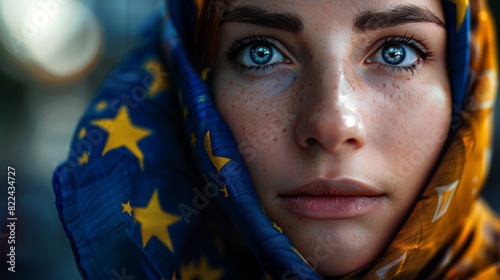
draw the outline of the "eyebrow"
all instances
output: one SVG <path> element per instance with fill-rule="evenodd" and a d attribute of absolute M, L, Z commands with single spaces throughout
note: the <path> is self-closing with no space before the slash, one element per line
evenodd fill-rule
<path fill-rule="evenodd" d="M 427 8 L 414 5 L 400 5 L 402 6 L 397 6 L 387 11 L 377 12 L 370 11 L 364 12 L 357 16 L 354 20 L 353 26 L 356 31 L 361 32 L 372 31 L 378 29 L 386 28 L 409 23 L 419 23 L 424 22 L 433 23 L 444 28 L 447 28 L 444 22 Z"/>
<path fill-rule="evenodd" d="M 243 5 L 226 11 L 223 13 L 220 25 L 229 22 L 249 23 L 272 28 L 276 28 L 294 34 L 298 34 L 302 32 L 303 28 L 303 22 L 299 15 L 291 13 L 276 13 L 267 11 L 259 7 L 248 5 Z"/>
<path fill-rule="evenodd" d="M 392 27 L 410 23 L 434 23 L 441 27 L 446 28 L 446 24 L 438 17 L 427 8 L 414 5 L 399 5 L 387 11 L 376 12 L 372 11 L 367 11 L 356 16 L 353 22 L 354 29 L 358 32 L 363 32 Z M 293 34 L 298 34 L 302 32 L 303 28 L 303 22 L 300 16 L 293 13 L 280 13 L 270 12 L 257 6 L 249 5 L 244 5 L 225 11 L 223 14 L 219 25 L 229 22 L 233 22 L 248 23 L 267 27 L 280 29 Z"/>

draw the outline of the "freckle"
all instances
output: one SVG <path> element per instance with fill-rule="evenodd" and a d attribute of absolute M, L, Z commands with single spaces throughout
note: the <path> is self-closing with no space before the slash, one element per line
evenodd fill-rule
<path fill-rule="evenodd" d="M 223 92 L 222 95 L 224 98 L 226 96 L 226 92 Z"/>
<path fill-rule="evenodd" d="M 287 128 L 285 128 L 284 127 L 283 132 L 287 132 Z"/>
<path fill-rule="evenodd" d="M 299 102 L 302 102 L 303 98 L 302 95 L 299 99 Z"/>
<path fill-rule="evenodd" d="M 273 141 L 276 142 L 279 140 L 276 138 L 274 138 Z"/>
<path fill-rule="evenodd" d="M 312 85 L 312 82 L 309 82 L 309 87 L 313 86 Z"/>
<path fill-rule="evenodd" d="M 235 83 L 231 80 L 229 83 L 230 86 L 231 84 L 231 86 Z"/>
<path fill-rule="evenodd" d="M 304 89 L 304 84 L 301 84 L 300 89 L 304 90 L 302 89 Z"/>

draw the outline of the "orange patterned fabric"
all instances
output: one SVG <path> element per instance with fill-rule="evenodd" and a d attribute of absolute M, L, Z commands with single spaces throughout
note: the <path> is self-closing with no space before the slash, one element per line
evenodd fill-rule
<path fill-rule="evenodd" d="M 407 220 L 384 255 L 376 263 L 351 274 L 346 278 L 386 279 L 500 279 L 500 220 L 479 197 L 482 186 L 486 179 L 490 164 L 495 101 L 497 89 L 497 53 L 494 22 L 486 1 L 482 0 L 463 1 L 455 0 L 458 14 L 462 6 L 470 5 L 471 27 L 471 44 L 470 83 L 463 106 L 463 111 L 453 119 L 452 126 L 460 126 L 430 182 Z M 430 135 L 430 141 L 442 141 L 439 135 Z"/>

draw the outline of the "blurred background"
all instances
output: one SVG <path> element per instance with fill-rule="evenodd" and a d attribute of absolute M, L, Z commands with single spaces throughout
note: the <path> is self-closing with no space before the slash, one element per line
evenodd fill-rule
<path fill-rule="evenodd" d="M 6 0 L 0 0 L 0 93 L 3 99 L 0 103 L 0 166 L 3 171 L 0 176 L 6 177 L 8 165 L 16 168 L 16 215 L 19 219 L 16 225 L 16 274 L 6 274 L 5 256 L 6 252 L 6 227 L 0 228 L 0 279 L 32 279 L 36 274 L 36 279 L 80 279 L 69 243 L 58 219 L 51 182 L 51 174 L 55 167 L 66 158 L 74 129 L 89 100 L 107 73 L 129 50 L 137 39 L 136 35 L 144 19 L 154 11 L 162 8 L 163 0 Z M 489 181 L 482 195 L 500 212 L 500 131 L 500 113 L 496 113 L 496 141 Z M 1 219 L 5 220 L 6 183 L 0 192 Z M 500 14 L 500 1 L 490 1 L 495 14 Z"/>

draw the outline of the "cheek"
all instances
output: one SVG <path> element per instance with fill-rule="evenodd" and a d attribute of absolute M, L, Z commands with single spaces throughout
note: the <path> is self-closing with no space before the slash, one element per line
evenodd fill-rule
<path fill-rule="evenodd" d="M 394 180 L 411 188 L 419 188 L 428 177 L 442 149 L 450 127 L 451 115 L 451 96 L 447 84 L 438 85 L 430 83 L 420 83 L 416 85 L 408 85 L 404 87 L 399 87 L 399 98 L 394 98 L 392 106 L 385 108 L 386 116 L 381 119 L 384 127 L 380 128 L 379 141 L 384 141 L 379 146 L 384 152 L 388 161 Z"/>
<path fill-rule="evenodd" d="M 247 164 L 253 178 L 256 179 L 270 167 L 272 158 L 277 158 L 282 148 L 282 143 L 285 139 L 284 134 L 288 134 L 291 120 L 287 116 L 286 111 L 283 106 L 277 106 L 284 101 L 277 97 L 267 97 L 268 92 L 266 88 L 262 87 L 256 87 L 252 85 L 238 83 L 233 80 L 229 79 L 221 83 L 216 84 L 214 88 L 216 100 L 216 107 L 223 118 L 230 128 L 238 145 L 239 151 Z"/>

